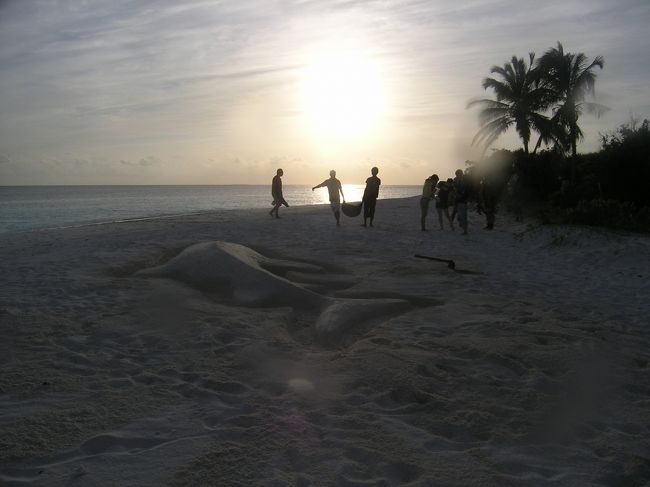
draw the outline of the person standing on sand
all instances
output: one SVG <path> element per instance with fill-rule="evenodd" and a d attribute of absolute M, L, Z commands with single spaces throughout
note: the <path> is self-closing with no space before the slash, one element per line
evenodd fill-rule
<path fill-rule="evenodd" d="M 463 171 L 459 169 L 455 171 L 454 187 L 456 195 L 456 211 L 459 225 L 463 231 L 462 234 L 467 236 L 468 222 L 467 206 L 468 196 L 468 188 L 465 180 Z"/>
<path fill-rule="evenodd" d="M 422 195 L 420 202 L 421 216 L 421 230 L 426 232 L 426 219 L 428 212 L 429 204 L 434 195 L 434 191 L 439 179 L 438 174 L 434 174 L 426 179 L 423 186 Z"/>
<path fill-rule="evenodd" d="M 378 196 L 381 180 L 377 177 L 378 171 L 378 167 L 373 167 L 371 170 L 372 177 L 367 178 L 362 200 L 364 215 L 364 222 L 362 226 L 367 227 L 367 219 L 370 219 L 369 227 L 373 227 L 373 222 L 375 211 L 376 203 Z"/>
<path fill-rule="evenodd" d="M 345 204 L 345 198 L 342 189 L 341 182 L 336 177 L 336 170 L 330 170 L 330 178 L 324 181 L 318 185 L 313 187 L 312 191 L 318 188 L 327 187 L 329 195 L 329 199 L 332 210 L 336 219 L 336 225 L 340 227 L 340 221 L 341 201 L 339 197 L 339 192 L 342 197 Z"/>
<path fill-rule="evenodd" d="M 486 219 L 486 225 L 483 229 L 491 230 L 494 228 L 498 199 L 498 194 L 496 186 L 488 176 L 486 176 L 481 180 L 479 192 L 479 214 L 484 211 Z"/>
<path fill-rule="evenodd" d="M 290 207 L 284 198 L 283 199 L 282 182 L 281 178 L 283 175 L 283 171 L 281 168 L 277 170 L 276 176 L 273 177 L 272 182 L 272 194 L 273 200 L 272 204 L 274 205 L 273 209 L 269 213 L 272 218 L 275 212 L 275 219 L 281 218 L 279 216 L 279 207 L 284 204 L 286 207 Z"/>
<path fill-rule="evenodd" d="M 451 211 L 450 220 L 452 230 L 456 230 L 455 229 L 453 224 L 455 219 L 457 211 L 456 198 L 456 192 L 454 186 L 454 182 L 453 178 L 448 178 L 446 181 L 449 192 L 448 195 L 448 207 L 452 208 L 452 213 Z"/>
<path fill-rule="evenodd" d="M 436 205 L 435 205 L 438 215 L 440 230 L 444 230 L 443 219 L 443 212 L 449 222 L 451 229 L 454 230 L 454 225 L 448 210 L 449 206 L 449 202 L 450 188 L 448 182 L 443 181 L 439 181 L 437 185 L 436 193 L 435 195 Z"/>

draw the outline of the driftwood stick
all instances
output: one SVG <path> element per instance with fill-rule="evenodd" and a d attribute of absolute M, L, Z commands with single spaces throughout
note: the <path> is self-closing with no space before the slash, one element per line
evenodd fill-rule
<path fill-rule="evenodd" d="M 451 269 L 455 269 L 455 263 L 454 261 L 449 259 L 445 259 L 429 256 L 420 255 L 415 253 L 415 257 L 429 260 L 447 263 L 447 266 Z"/>

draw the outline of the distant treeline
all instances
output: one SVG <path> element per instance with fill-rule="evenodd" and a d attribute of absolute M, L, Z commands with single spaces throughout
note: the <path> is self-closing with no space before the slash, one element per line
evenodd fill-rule
<path fill-rule="evenodd" d="M 468 161 L 468 175 L 475 181 L 486 175 L 501 182 L 503 204 L 516 211 L 535 212 L 548 223 L 568 223 L 594 225 L 640 231 L 650 231 L 650 124 L 648 120 L 639 121 L 631 120 L 609 133 L 601 135 L 601 149 L 597 152 L 572 156 L 558 150 L 545 150 L 538 153 L 527 153 L 521 149 L 515 151 L 497 150 L 477 163 Z"/>
<path fill-rule="evenodd" d="M 483 80 L 482 87 L 493 92 L 494 98 L 475 99 L 468 104 L 468 108 L 478 106 L 480 127 L 472 143 L 488 148 L 497 138 L 512 127 L 519 136 L 524 147 L 517 151 L 497 150 L 477 163 L 469 162 L 468 173 L 477 185 L 481 177 L 487 176 L 502 182 L 503 200 L 514 211 L 537 209 L 546 221 L 598 225 L 650 232 L 650 138 L 648 120 L 640 122 L 632 120 L 607 134 L 601 134 L 601 151 L 589 154 L 577 154 L 577 143 L 583 136 L 578 122 L 584 111 L 599 116 L 609 109 L 595 101 L 596 68 L 603 69 L 604 59 L 600 55 L 590 61 L 584 53 L 566 52 L 559 41 L 557 47 L 549 49 L 538 59 L 530 52 L 528 62 L 515 56 L 502 66 L 493 66 L 490 71 L 494 75 Z M 532 152 L 528 148 L 536 138 Z"/>

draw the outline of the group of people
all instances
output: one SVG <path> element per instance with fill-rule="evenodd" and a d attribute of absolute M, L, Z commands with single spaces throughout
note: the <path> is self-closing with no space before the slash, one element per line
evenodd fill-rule
<path fill-rule="evenodd" d="M 371 169 L 371 177 L 367 178 L 362 200 L 364 221 L 362 226 L 368 226 L 372 227 L 375 213 L 376 202 L 378 198 L 381 181 L 377 176 L 379 170 L 376 166 Z M 341 201 L 341 197 L 345 205 L 345 198 L 340 180 L 336 179 L 336 170 L 330 170 L 330 178 L 317 185 L 312 187 L 312 191 L 325 186 L 328 190 L 330 205 L 336 220 L 336 225 L 340 227 Z M 273 209 L 269 212 L 272 217 L 279 218 L 279 207 L 282 205 L 289 206 L 283 196 L 282 187 L 282 182 L 283 170 L 279 168 L 272 181 L 272 185 Z"/>
<path fill-rule="evenodd" d="M 467 214 L 468 188 L 463 171 L 459 169 L 455 171 L 455 178 L 449 178 L 445 181 L 441 181 L 438 175 L 434 174 L 425 180 L 420 201 L 421 215 L 421 230 L 426 232 L 426 220 L 430 202 L 434 199 L 439 222 L 440 230 L 444 228 L 443 214 L 449 223 L 451 229 L 454 230 L 454 220 L 457 218 L 460 227 L 465 235 L 467 234 Z M 449 213 L 449 208 L 452 208 L 452 214 Z"/>
<path fill-rule="evenodd" d="M 463 171 L 459 168 L 455 173 L 455 177 L 442 181 L 436 173 L 425 180 L 420 201 L 421 217 L 421 230 L 426 231 L 426 220 L 431 200 L 435 201 L 435 207 L 437 212 L 440 229 L 444 229 L 444 218 L 448 221 L 451 229 L 455 231 L 454 222 L 456 218 L 463 235 L 468 234 L 468 206 L 469 188 Z M 371 176 L 367 178 L 362 200 L 363 210 L 363 226 L 373 226 L 376 203 L 378 198 L 381 181 L 377 176 L 379 170 L 376 166 L 371 171 Z M 336 177 L 336 171 L 330 170 L 330 178 L 313 187 L 312 191 L 326 186 L 328 192 L 330 205 L 336 221 L 336 225 L 340 227 L 341 201 L 346 204 L 341 182 Z M 485 212 L 487 223 L 486 229 L 492 229 L 494 225 L 494 218 L 496 210 L 497 196 L 487 178 L 482 181 L 479 191 L 479 213 Z M 283 196 L 282 189 L 282 182 L 283 170 L 278 168 L 277 173 L 272 182 L 273 209 L 269 212 L 272 217 L 279 218 L 279 209 L 281 205 L 289 206 Z"/>

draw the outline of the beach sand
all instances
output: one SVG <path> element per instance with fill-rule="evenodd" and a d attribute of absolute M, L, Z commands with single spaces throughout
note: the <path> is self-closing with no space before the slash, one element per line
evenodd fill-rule
<path fill-rule="evenodd" d="M 483 218 L 470 211 L 470 235 L 437 230 L 437 215 L 429 214 L 429 232 L 419 231 L 419 198 L 378 201 L 375 228 L 360 228 L 361 219 L 344 218 L 337 229 L 328 206 L 291 207 L 273 221 L 266 210 L 227 211 L 0 236 L 0 485 L 149 486 L 643 486 L 650 478 L 650 237 L 576 227 L 544 227 L 498 215 L 495 231 L 483 231 Z M 415 258 L 415 253 L 455 260 L 455 271 L 443 263 Z"/>

